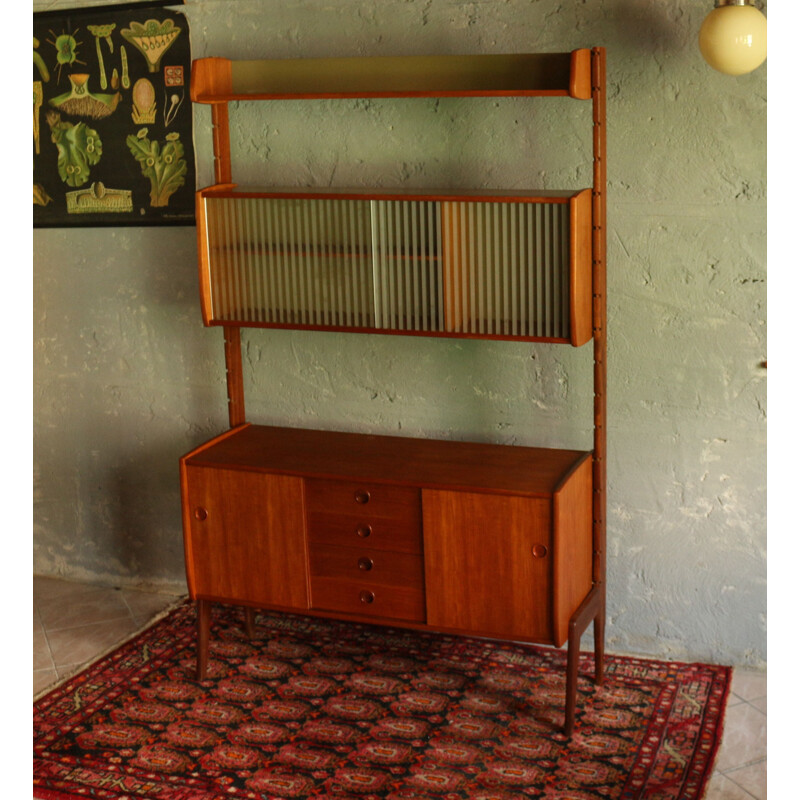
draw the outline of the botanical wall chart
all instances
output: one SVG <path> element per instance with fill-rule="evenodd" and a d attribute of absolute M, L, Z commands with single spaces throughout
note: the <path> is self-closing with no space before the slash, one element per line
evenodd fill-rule
<path fill-rule="evenodd" d="M 169 0 L 170 10 L 162 1 L 33 14 L 33 227 L 166 224 L 194 224 L 195 173 L 192 140 L 192 109 L 189 93 L 191 57 L 187 17 L 174 10 L 175 0 Z"/>

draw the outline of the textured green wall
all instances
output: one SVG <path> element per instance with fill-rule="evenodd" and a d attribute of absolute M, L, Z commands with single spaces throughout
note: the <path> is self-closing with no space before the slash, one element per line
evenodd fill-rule
<path fill-rule="evenodd" d="M 601 45 L 608 49 L 609 439 L 608 575 L 609 649 L 758 666 L 766 661 L 766 372 L 760 365 L 766 357 L 766 66 L 740 79 L 721 76 L 704 65 L 696 46 L 696 33 L 710 4 L 675 0 L 657 2 L 532 0 L 228 1 L 194 0 L 185 6 L 192 26 L 193 55 L 237 58 L 549 51 Z M 183 581 L 177 458 L 227 425 L 221 331 L 202 327 L 198 303 L 194 228 L 116 229 L 34 232 L 35 572 L 126 583 L 179 584 Z M 539 445 L 591 447 L 591 348 L 314 333 L 249 331 L 243 335 L 248 416 L 254 422 Z M 560 100 L 444 99 L 243 103 L 231 110 L 237 181 L 283 185 L 566 188 L 590 184 L 589 105 Z M 199 174 L 210 180 L 209 114 L 195 111 Z"/>

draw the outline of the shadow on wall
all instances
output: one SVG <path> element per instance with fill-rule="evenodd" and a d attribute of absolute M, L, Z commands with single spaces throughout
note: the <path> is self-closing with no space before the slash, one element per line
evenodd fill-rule
<path fill-rule="evenodd" d="M 685 8 L 685 4 L 671 4 L 644 2 L 637 0 L 624 0 L 613 4 L 609 16 L 613 24 L 608 28 L 614 31 L 615 42 L 605 42 L 606 46 L 618 50 L 624 48 L 628 55 L 639 54 L 644 58 L 656 51 L 663 52 L 677 52 L 687 47 L 687 37 L 691 37 L 694 44 L 702 19 L 702 15 L 693 13 Z M 713 0 L 703 0 L 707 7 L 700 13 L 705 14 L 713 8 Z"/>
<path fill-rule="evenodd" d="M 122 465 L 108 468 L 104 473 L 109 486 L 101 493 L 107 504 L 108 520 L 104 523 L 109 538 L 105 546 L 128 575 L 135 579 L 140 575 L 147 576 L 148 581 L 174 583 L 183 572 L 184 567 L 178 461 L 184 450 L 183 440 L 171 439 L 149 444 L 147 450 L 131 457 Z"/>

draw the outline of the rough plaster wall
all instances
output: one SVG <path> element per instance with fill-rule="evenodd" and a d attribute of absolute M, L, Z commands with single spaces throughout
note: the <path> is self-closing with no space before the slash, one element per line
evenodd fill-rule
<path fill-rule="evenodd" d="M 219 55 L 237 58 L 562 50 L 598 44 L 608 47 L 609 183 L 609 494 L 608 537 L 609 649 L 758 666 L 766 661 L 766 379 L 760 364 L 766 358 L 766 66 L 750 76 L 729 79 L 706 68 L 696 48 L 696 33 L 710 3 L 694 0 L 535 0 L 227 1 L 189 1 L 194 56 Z M 193 228 L 35 231 L 35 572 L 129 582 L 179 583 L 183 576 L 176 458 L 226 425 L 221 333 L 201 326 L 197 298 Z M 258 422 L 524 444 L 591 447 L 591 352 L 569 347 L 293 332 L 246 331 L 243 338 L 249 419 Z M 541 100 L 442 99 L 240 104 L 233 114 L 233 148 L 245 168 L 233 176 L 242 183 L 435 187 L 567 187 L 589 185 L 592 158 L 584 132 L 588 104 Z M 199 174 L 210 180 L 207 111 L 197 109 Z"/>

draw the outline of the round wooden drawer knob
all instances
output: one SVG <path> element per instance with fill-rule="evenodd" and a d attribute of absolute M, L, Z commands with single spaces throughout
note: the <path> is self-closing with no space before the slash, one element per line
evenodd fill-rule
<path fill-rule="evenodd" d="M 361 591 L 359 597 L 361 602 L 365 604 L 370 604 L 374 601 L 375 597 L 374 593 L 370 591 L 365 590 Z"/>
<path fill-rule="evenodd" d="M 354 497 L 355 501 L 360 504 L 365 504 L 369 502 L 370 496 L 369 491 L 363 490 L 359 490 L 355 492 Z"/>
<path fill-rule="evenodd" d="M 358 566 L 360 570 L 365 571 L 369 571 L 373 569 L 374 563 L 372 559 L 368 557 L 363 557 L 358 559 Z"/>
<path fill-rule="evenodd" d="M 207 510 L 202 507 L 197 507 L 194 512 L 194 516 L 198 521 L 203 521 L 207 518 L 208 514 Z"/>
<path fill-rule="evenodd" d="M 546 546 L 542 544 L 537 544 L 532 547 L 532 553 L 535 558 L 542 558 L 546 556 L 548 551 Z"/>
<path fill-rule="evenodd" d="M 362 538 L 366 538 L 370 536 L 372 532 L 371 526 L 367 524 L 357 526 L 356 531 L 357 535 Z"/>

